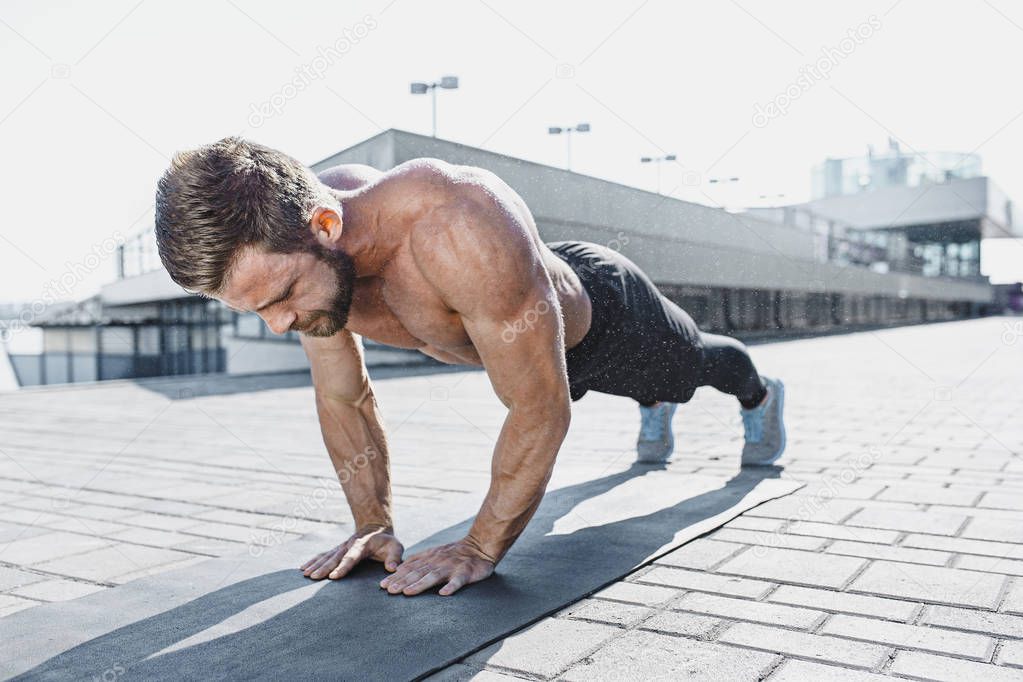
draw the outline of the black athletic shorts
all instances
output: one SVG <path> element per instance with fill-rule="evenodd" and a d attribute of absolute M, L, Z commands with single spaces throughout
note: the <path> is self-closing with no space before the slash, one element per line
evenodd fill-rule
<path fill-rule="evenodd" d="M 703 345 L 698 327 L 688 314 L 663 295 L 635 263 L 614 250 L 589 242 L 562 241 L 546 244 L 552 251 L 569 264 L 579 277 L 592 302 L 592 320 L 590 329 L 581 342 L 565 352 L 572 401 L 578 400 L 589 390 L 632 398 L 644 404 L 662 401 L 683 403 L 689 401 L 699 384 L 703 362 Z"/>

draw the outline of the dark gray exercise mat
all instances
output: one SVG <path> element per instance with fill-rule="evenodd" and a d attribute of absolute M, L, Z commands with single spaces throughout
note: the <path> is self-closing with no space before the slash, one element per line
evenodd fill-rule
<path fill-rule="evenodd" d="M 26 680 L 171 680 L 264 679 L 401 680 L 425 675 L 624 576 L 639 565 L 722 524 L 758 504 L 793 492 L 802 484 L 780 477 L 777 468 L 748 471 L 729 479 L 678 473 L 636 464 L 628 470 L 549 492 L 530 525 L 492 578 L 444 598 L 432 593 L 411 598 L 388 595 L 376 585 L 385 574 L 379 563 L 362 566 L 344 580 L 314 582 L 304 578 L 296 566 L 344 538 L 310 536 L 285 544 L 257 558 L 245 554 L 215 559 L 66 602 L 40 606 L 0 619 L 0 674 Z M 437 513 L 398 519 L 402 540 L 414 551 L 462 537 L 471 522 L 477 500 L 464 500 Z"/>

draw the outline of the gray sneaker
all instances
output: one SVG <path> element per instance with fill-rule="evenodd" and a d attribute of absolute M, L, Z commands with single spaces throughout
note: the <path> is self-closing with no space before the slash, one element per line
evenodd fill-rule
<path fill-rule="evenodd" d="M 786 436 L 783 418 L 784 400 L 784 385 L 780 380 L 763 377 L 768 391 L 767 398 L 760 406 L 750 409 L 741 409 L 744 431 L 745 443 L 742 454 L 742 466 L 769 466 L 779 459 L 784 451 L 786 443 Z"/>
<path fill-rule="evenodd" d="M 672 418 L 677 408 L 677 403 L 662 402 L 654 406 L 646 407 L 640 405 L 641 419 L 641 427 L 637 442 L 637 462 L 642 463 L 656 464 L 666 462 L 672 454 L 674 446 L 674 440 L 671 426 Z"/>

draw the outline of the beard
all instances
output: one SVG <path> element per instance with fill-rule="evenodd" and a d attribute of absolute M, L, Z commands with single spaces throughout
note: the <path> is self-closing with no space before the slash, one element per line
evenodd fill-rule
<path fill-rule="evenodd" d="M 328 250 L 316 243 L 314 253 L 318 259 L 330 266 L 335 275 L 335 285 L 331 300 L 326 308 L 313 311 L 292 325 L 292 329 L 310 337 L 329 337 L 338 333 L 346 326 L 352 302 L 356 277 L 354 262 L 348 254 L 339 250 Z"/>

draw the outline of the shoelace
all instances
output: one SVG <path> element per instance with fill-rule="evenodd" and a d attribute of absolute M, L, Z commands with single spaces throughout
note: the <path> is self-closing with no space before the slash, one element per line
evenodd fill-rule
<path fill-rule="evenodd" d="M 655 407 L 641 409 L 641 422 L 640 439 L 646 441 L 658 441 L 663 439 L 664 429 L 664 421 L 663 414 L 667 406 L 662 404 Z"/>
<path fill-rule="evenodd" d="M 741 412 L 744 429 L 744 437 L 746 442 L 755 443 L 760 442 L 763 436 L 764 408 L 757 408 L 752 410 L 744 410 Z"/>

